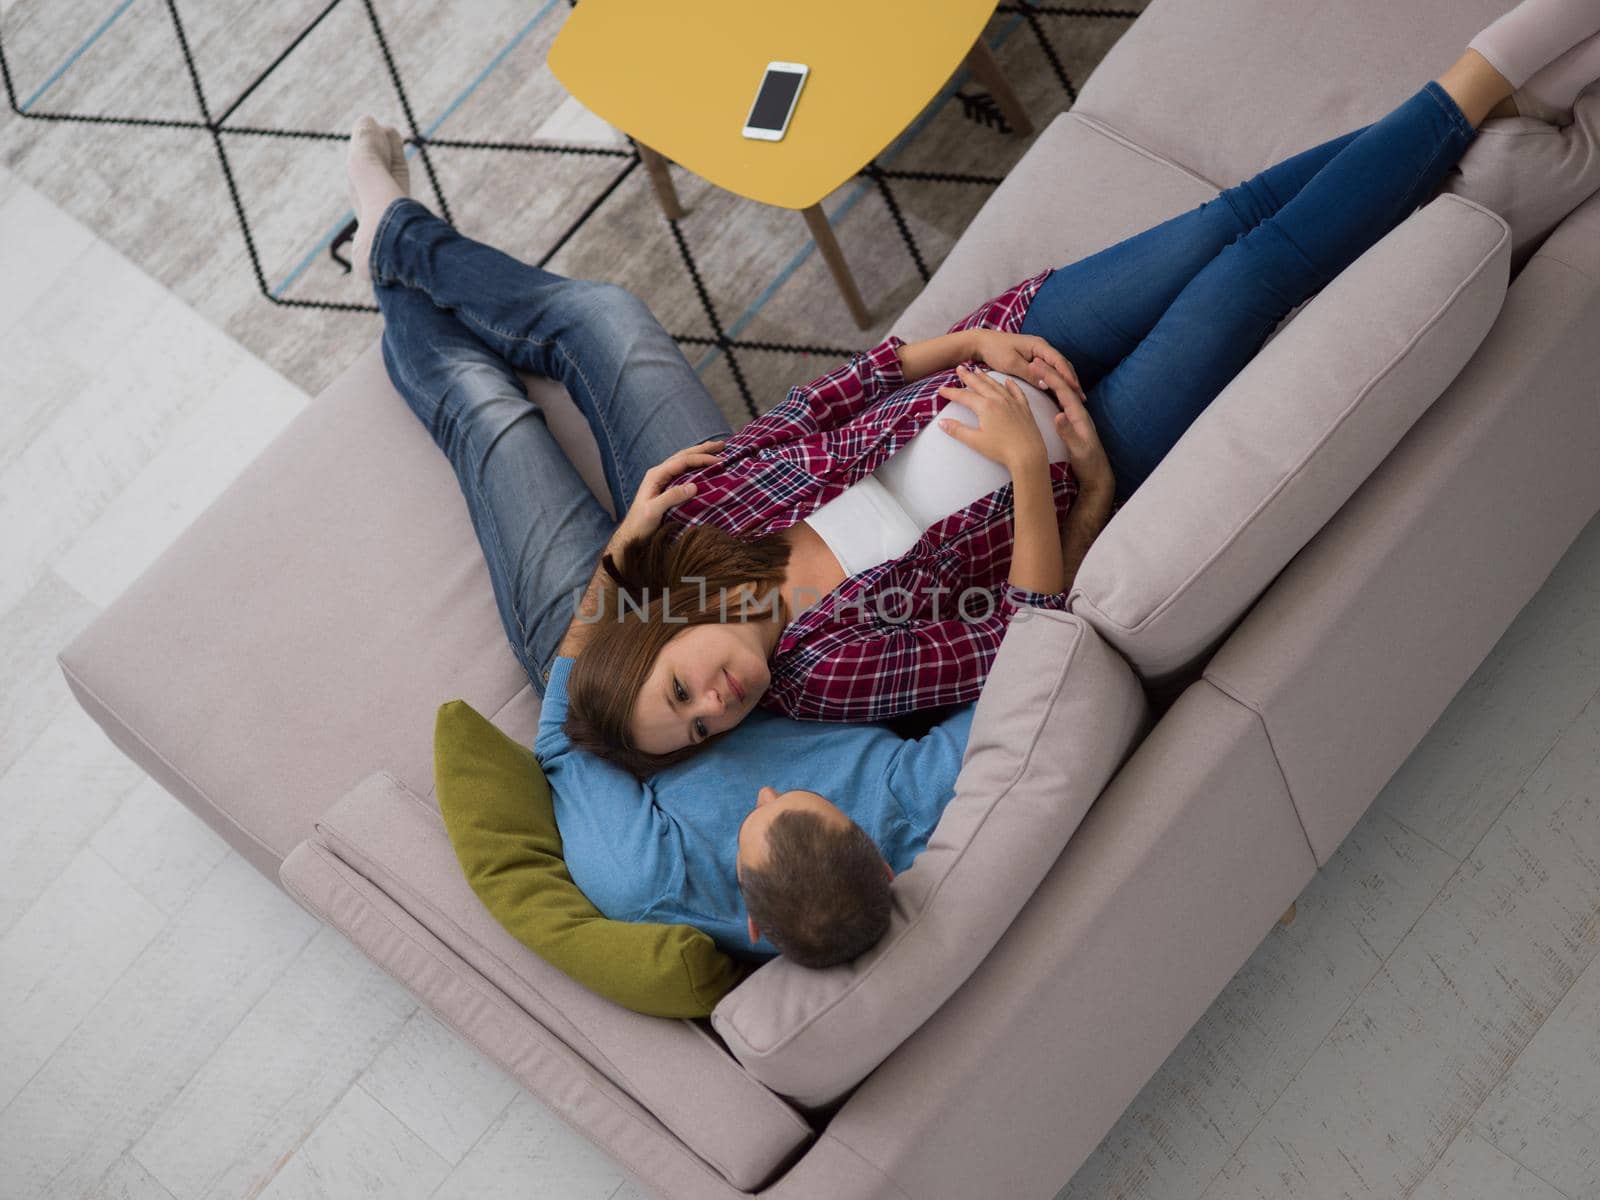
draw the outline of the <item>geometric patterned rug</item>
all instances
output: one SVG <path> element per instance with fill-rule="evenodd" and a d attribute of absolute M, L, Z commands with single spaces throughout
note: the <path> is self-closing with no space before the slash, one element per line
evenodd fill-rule
<path fill-rule="evenodd" d="M 314 395 L 377 336 L 382 326 L 369 292 L 348 273 L 343 155 L 349 125 L 367 110 L 408 136 L 415 195 L 466 233 L 564 275 L 611 280 L 639 294 L 675 337 L 735 426 L 858 349 L 881 339 L 1027 145 L 963 68 L 891 146 L 822 203 L 876 324 L 857 330 L 798 214 L 738 198 L 673 165 L 670 170 L 687 214 L 671 221 L 660 211 L 633 143 L 577 104 L 544 65 L 550 45 L 570 9 L 568 0 L 543 0 L 536 7 L 504 0 L 208 0 L 106 0 L 104 6 L 16 0 L 0 16 L 0 64 L 9 110 L 0 127 L 0 160 L 287 377 Z M 1101 8 L 1015 1 L 999 4 L 983 35 L 1039 130 L 1072 103 L 1080 83 L 1143 8 L 1145 0 Z"/>

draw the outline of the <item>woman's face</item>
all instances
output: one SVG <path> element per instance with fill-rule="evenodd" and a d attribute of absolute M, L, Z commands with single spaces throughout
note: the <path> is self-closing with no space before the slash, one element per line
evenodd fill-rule
<path fill-rule="evenodd" d="M 661 650 L 633 707 L 629 729 L 636 746 L 647 754 L 665 754 L 731 729 L 750 713 L 771 682 L 762 621 L 713 623 L 689 626 L 675 635 Z"/>

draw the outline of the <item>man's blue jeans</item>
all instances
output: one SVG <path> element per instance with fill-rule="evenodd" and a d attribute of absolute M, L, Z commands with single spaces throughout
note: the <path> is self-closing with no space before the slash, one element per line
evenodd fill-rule
<path fill-rule="evenodd" d="M 541 410 L 528 399 L 518 369 L 563 382 L 596 437 L 612 505 L 619 518 L 630 507 L 646 471 L 687 446 L 731 433 L 727 420 L 673 339 L 635 295 L 613 284 L 561 277 L 462 236 L 414 200 L 400 199 L 384 210 L 369 257 L 374 289 L 385 320 L 382 353 L 391 379 L 454 467 L 488 567 L 501 619 L 515 651 L 541 695 L 558 646 L 615 524 L 554 440 Z"/>
<path fill-rule="evenodd" d="M 514 649 L 539 691 L 613 523 L 552 438 L 541 412 L 528 398 L 517 370 L 557 379 L 567 387 L 597 439 L 613 506 L 619 515 L 630 505 L 646 471 L 687 445 L 728 434 L 730 426 L 673 340 L 636 296 L 612 284 L 561 277 L 462 236 L 413 200 L 394 201 L 380 218 L 369 262 L 385 326 L 383 353 L 390 378 L 454 466 L 487 563 L 501 617 Z M 1289 158 L 1189 211 L 1052 273 L 1032 302 L 1021 329 L 1047 339 L 1073 363 L 1088 394 L 1088 406 L 1125 500 L 1285 317 L 1428 198 L 1477 134 L 1444 89 L 1431 81 L 1381 120 Z"/>

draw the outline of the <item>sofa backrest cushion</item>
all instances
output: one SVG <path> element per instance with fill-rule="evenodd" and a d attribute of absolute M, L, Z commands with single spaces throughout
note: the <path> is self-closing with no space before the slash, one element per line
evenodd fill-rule
<path fill-rule="evenodd" d="M 1117 512 L 1091 547 L 1074 580 L 1069 605 L 1125 656 L 1149 685 L 1162 686 L 1204 661 L 1273 579 L 1378 465 L 1469 360 L 1501 309 L 1509 274 L 1510 233 L 1500 216 L 1452 194 L 1438 197 L 1416 211 L 1334 279 L 1277 332 L 1197 419 Z"/>
<path fill-rule="evenodd" d="M 574 884 L 564 862 L 548 783 L 531 750 L 517 743 L 461 699 L 442 704 L 436 716 L 435 763 L 437 797 L 448 833 L 469 884 L 487 909 L 524 945 L 590 989 L 634 1011 L 664 1017 L 702 1017 L 749 971 L 718 949 L 708 935 L 690 926 L 620 922 L 605 918 Z"/>
<path fill-rule="evenodd" d="M 712 1025 L 752 1077 L 803 1105 L 823 1106 L 851 1089 L 925 1021 L 964 981 L 999 939 L 1056 859 L 1095 798 L 1147 730 L 1150 712 L 1143 690 L 1125 663 L 1082 619 L 1065 612 L 1023 609 L 1011 623 L 978 704 L 956 789 L 922 854 L 893 882 L 891 927 L 879 945 L 850 963 L 822 970 L 803 969 L 780 957 L 765 964 L 724 998 L 711 1014 Z"/>
<path fill-rule="evenodd" d="M 1140 145 L 1185 165 L 1222 188 L 1297 152 L 1375 120 L 1416 91 L 1430 72 L 1452 62 L 1473 35 L 1513 5 L 1513 0 L 1343 0 L 1336 3 L 1286 3 L 1282 0 L 1152 0 L 1084 81 L 1073 111 L 1099 119 Z M 1350 70 L 1330 69 L 1330 64 L 1360 64 Z"/>
<path fill-rule="evenodd" d="M 1075 262 L 1215 197 L 1218 188 L 1193 172 L 1134 143 L 1075 109 L 1057 115 L 1034 139 L 1032 145 L 985 202 L 927 284 L 891 324 L 889 330 L 910 342 L 937 336 L 989 298 L 1048 267 Z"/>

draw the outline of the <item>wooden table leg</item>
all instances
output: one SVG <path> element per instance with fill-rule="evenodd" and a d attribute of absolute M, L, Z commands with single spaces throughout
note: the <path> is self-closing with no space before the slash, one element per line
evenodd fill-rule
<path fill-rule="evenodd" d="M 649 175 L 659 203 L 668 219 L 679 220 L 686 214 L 680 203 L 668 171 L 666 160 L 658 153 L 641 142 L 634 140 L 641 159 Z"/>
<path fill-rule="evenodd" d="M 991 95 L 1015 133 L 1024 136 L 1032 135 L 1034 128 L 1030 118 L 994 58 L 980 36 L 967 55 L 966 64 L 974 77 Z"/>
<path fill-rule="evenodd" d="M 858 327 L 865 330 L 872 325 L 872 318 L 860 295 L 820 203 L 801 210 L 812 236 L 830 270 L 841 293 Z"/>

